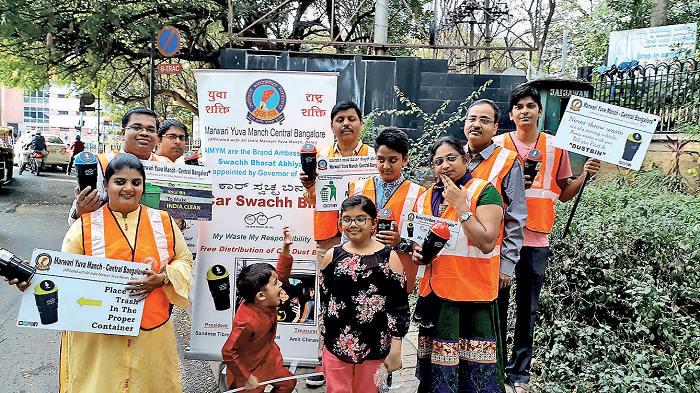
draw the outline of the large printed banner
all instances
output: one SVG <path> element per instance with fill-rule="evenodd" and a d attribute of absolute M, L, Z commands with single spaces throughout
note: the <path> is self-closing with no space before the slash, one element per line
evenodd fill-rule
<path fill-rule="evenodd" d="M 315 245 L 313 238 L 313 208 L 304 201 L 299 175 L 301 168 L 300 151 L 304 143 L 311 143 L 319 148 L 333 144 L 330 112 L 336 101 L 337 74 L 264 71 L 196 70 L 204 166 L 212 168 L 212 221 L 200 223 L 194 290 L 194 297 L 189 358 L 220 360 L 222 347 L 231 331 L 233 314 L 240 300 L 235 297 L 235 281 L 240 268 L 253 263 L 269 263 L 275 265 L 282 246 L 283 228 L 290 225 L 293 235 L 292 253 L 294 257 L 291 279 L 283 288 L 283 303 L 279 308 L 277 341 L 287 362 L 315 363 L 317 359 L 318 332 L 315 299 L 317 288 Z"/>
<path fill-rule="evenodd" d="M 571 96 L 568 105 L 556 134 L 554 145 L 565 150 L 634 170 L 639 170 L 642 164 L 659 119 L 657 116 L 576 96 Z"/>
<path fill-rule="evenodd" d="M 35 250 L 31 260 L 37 270 L 32 280 L 32 286 L 24 292 L 17 321 L 18 326 L 34 328 L 134 336 L 139 334 L 144 302 L 133 296 L 126 290 L 127 282 L 144 279 L 142 269 L 147 266 L 141 263 L 116 260 L 44 250 Z"/>

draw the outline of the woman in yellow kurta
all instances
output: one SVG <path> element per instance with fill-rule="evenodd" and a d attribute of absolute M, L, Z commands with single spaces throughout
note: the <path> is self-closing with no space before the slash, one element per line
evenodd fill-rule
<path fill-rule="evenodd" d="M 62 252 L 97 256 L 151 264 L 142 271 L 147 275 L 143 280 L 133 281 L 127 289 L 140 300 L 145 299 L 144 310 L 140 333 L 136 337 L 64 331 L 61 341 L 60 376 L 60 392 L 182 392 L 174 329 L 169 317 L 171 306 L 187 307 L 190 287 L 189 279 L 193 261 L 182 234 L 167 213 L 140 205 L 139 201 L 144 191 L 145 173 L 142 163 L 132 154 L 120 154 L 107 165 L 104 182 L 109 199 L 106 205 L 94 212 L 85 214 L 70 228 L 63 241 Z"/>

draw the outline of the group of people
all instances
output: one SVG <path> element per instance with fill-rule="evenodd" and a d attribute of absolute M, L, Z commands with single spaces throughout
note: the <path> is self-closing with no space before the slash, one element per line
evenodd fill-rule
<path fill-rule="evenodd" d="M 409 324 L 407 293 L 412 293 L 418 265 L 427 266 L 417 285 L 419 297 L 412 319 L 419 327 L 416 376 L 420 379 L 418 392 L 506 392 L 506 385 L 518 393 L 532 392 L 529 384 L 536 313 L 549 253 L 548 235 L 555 221 L 554 206 L 558 200 L 567 201 L 577 195 L 586 173 L 593 175 L 601 168 L 597 159 L 586 160 L 582 175 L 573 180 L 567 152 L 553 146 L 553 137 L 537 130 L 543 109 L 539 92 L 525 83 L 511 93 L 509 117 L 516 124 L 516 131 L 496 136 L 502 111 L 491 99 L 481 99 L 470 105 L 464 127 L 465 145 L 454 136 L 441 136 L 431 147 L 428 159 L 437 182 L 427 189 L 404 178 L 402 170 L 408 163 L 409 141 L 405 133 L 392 126 L 381 131 L 371 147 L 358 138 L 363 125 L 361 110 L 351 101 L 340 102 L 331 110 L 331 127 L 337 141 L 318 150 L 318 158 L 375 155 L 379 175 L 349 184 L 349 195 L 337 212 L 313 212 L 320 294 L 319 374 L 306 380 L 308 386 L 327 384 L 328 393 L 378 392 L 379 387 L 372 378 L 381 366 L 391 372 L 401 367 L 401 343 Z M 399 229 L 410 211 L 460 223 L 454 249 L 445 249 L 431 260 L 423 260 L 421 245 L 400 237 Z M 285 369 L 234 357 L 248 345 L 237 336 L 229 339 L 223 353 L 229 367 L 244 372 L 228 374 L 230 387 L 245 386 L 247 390 L 259 389 L 258 382 L 288 375 Z M 513 279 L 517 282 L 512 351 L 507 352 L 507 314 Z M 388 207 L 396 216 L 396 229 L 377 231 L 377 212 Z M 524 174 L 524 160 L 536 148 L 542 163 L 534 176 Z M 315 181 L 301 174 L 306 202 L 315 205 Z M 271 272 L 251 289 L 251 302 L 258 303 L 253 294 L 265 294 L 265 285 L 276 285 Z M 290 392 L 295 385 L 287 381 L 275 385 L 275 392 Z M 268 356 L 280 353 L 275 344 L 259 350 L 268 351 Z M 245 320 L 234 317 L 234 327 L 247 326 Z M 244 270 L 237 280 L 242 283 L 249 279 Z M 273 308 L 280 303 L 274 301 L 265 304 Z M 275 320 L 269 328 L 276 332 Z"/>
<path fill-rule="evenodd" d="M 414 291 L 418 266 L 427 266 L 417 285 L 419 297 L 412 320 L 419 326 L 417 371 L 420 392 L 503 392 L 509 384 L 519 393 L 528 393 L 535 317 L 549 252 L 547 235 L 554 224 L 554 204 L 575 197 L 584 177 L 573 180 L 567 153 L 553 146 L 553 137 L 536 129 L 543 111 L 538 90 L 523 84 L 511 93 L 509 116 L 516 126 L 515 132 L 496 136 L 501 114 L 495 102 L 484 98 L 470 105 L 464 127 L 466 145 L 453 136 L 441 136 L 431 147 L 428 158 L 437 182 L 427 189 L 406 179 L 401 170 L 408 164 L 410 141 L 404 132 L 392 126 L 381 131 L 371 147 L 361 141 L 362 113 L 355 103 L 343 100 L 331 110 L 331 127 L 337 141 L 318 150 L 318 158 L 376 155 L 378 175 L 349 184 L 349 195 L 337 212 L 314 212 L 314 236 L 317 252 L 318 300 L 310 287 L 308 303 L 319 306 L 319 375 L 306 380 L 309 385 L 327 384 L 326 392 L 378 392 L 375 376 L 382 367 L 389 373 L 402 367 L 400 346 L 410 324 L 408 294 Z M 139 205 L 146 178 L 141 160 L 174 161 L 183 155 L 188 128 L 173 120 L 159 122 L 154 112 L 142 107 L 128 111 L 122 121 L 123 148 L 99 155 L 98 190 L 77 190 L 69 219 L 71 224 L 61 251 L 144 263 L 143 279 L 130 282 L 131 295 L 146 302 L 139 337 L 70 332 L 62 334 L 60 380 L 61 392 L 98 391 L 133 387 L 135 391 L 152 392 L 181 391 L 174 332 L 169 318 L 172 305 L 187 307 L 192 259 L 177 224 L 167 213 Z M 290 229 L 285 227 L 283 248 L 276 268 L 263 262 L 244 267 L 237 278 L 237 293 L 244 299 L 235 314 L 230 335 L 221 352 L 227 367 L 227 384 L 232 388 L 244 387 L 249 391 L 263 391 L 259 382 L 293 375 L 283 367 L 280 349 L 274 342 L 278 321 L 291 288 L 289 280 L 292 265 Z M 432 260 L 423 259 L 421 245 L 400 237 L 399 229 L 410 211 L 460 223 L 454 249 L 445 249 Z M 518 284 L 515 292 L 516 316 L 513 346 L 509 358 L 506 345 L 507 313 L 513 277 Z M 534 148 L 542 154 L 542 165 L 533 179 L 523 173 L 523 159 Z M 379 210 L 390 209 L 396 217 L 396 228 L 377 231 Z M 301 173 L 305 201 L 315 205 L 315 181 Z M 275 393 L 291 392 L 296 384 L 294 379 L 273 384 Z M 598 160 L 588 159 L 583 173 L 595 174 L 601 165 Z M 300 309 L 289 309 L 300 322 Z M 25 290 L 30 284 L 10 282 Z"/>

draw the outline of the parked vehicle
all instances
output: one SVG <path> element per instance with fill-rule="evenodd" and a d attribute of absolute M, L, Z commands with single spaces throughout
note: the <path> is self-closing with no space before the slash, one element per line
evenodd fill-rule
<path fill-rule="evenodd" d="M 66 143 L 60 136 L 53 134 L 42 133 L 46 141 L 48 155 L 45 159 L 44 166 L 59 167 L 63 170 L 65 170 L 70 160 L 69 144 Z M 28 132 L 20 136 L 15 144 L 14 151 L 14 161 L 15 165 L 19 165 L 21 160 L 22 147 L 31 141 L 33 134 Z"/>
<path fill-rule="evenodd" d="M 10 182 L 13 176 L 13 149 L 10 145 L 5 142 L 4 138 L 0 138 L 0 186 L 6 184 Z M 5 127 L 0 127 L 0 135 L 3 135 L 3 133 L 11 133 L 12 129 Z"/>

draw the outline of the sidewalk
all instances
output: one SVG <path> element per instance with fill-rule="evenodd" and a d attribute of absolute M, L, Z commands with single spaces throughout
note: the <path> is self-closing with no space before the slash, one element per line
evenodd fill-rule
<path fill-rule="evenodd" d="M 418 381 L 415 375 L 415 368 L 417 360 L 417 337 L 418 331 L 416 326 L 412 325 L 402 343 L 402 360 L 403 368 L 393 373 L 393 382 L 390 391 L 397 393 L 416 393 L 418 386 Z M 326 393 L 325 384 L 320 387 L 308 387 L 305 380 L 299 380 L 294 392 L 299 393 Z M 298 367 L 295 373 L 297 375 L 314 372 L 314 368 L 306 368 Z"/>

